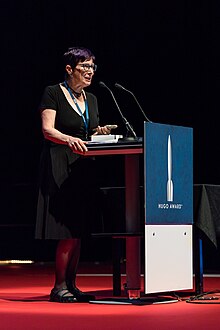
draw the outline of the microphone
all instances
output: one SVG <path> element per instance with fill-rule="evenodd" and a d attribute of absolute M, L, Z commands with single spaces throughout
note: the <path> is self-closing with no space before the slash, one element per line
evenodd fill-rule
<path fill-rule="evenodd" d="M 149 119 L 146 115 L 138 101 L 133 93 L 129 90 L 125 88 L 121 85 L 117 83 L 115 83 L 115 87 L 119 89 L 123 90 L 131 94 L 135 100 L 139 108 L 147 121 L 152 123 L 151 119 L 150 121 Z"/>
<path fill-rule="evenodd" d="M 122 113 L 120 108 L 118 104 L 112 91 L 111 90 L 104 82 L 100 81 L 99 84 L 102 87 L 106 88 L 111 94 L 117 108 L 119 112 L 126 127 L 128 133 L 129 131 L 132 136 L 129 137 L 127 136 L 128 141 L 129 139 L 132 140 L 130 139 L 134 140 L 133 139 L 137 140 L 138 139 L 136 134 L 132 127 L 128 121 Z"/>

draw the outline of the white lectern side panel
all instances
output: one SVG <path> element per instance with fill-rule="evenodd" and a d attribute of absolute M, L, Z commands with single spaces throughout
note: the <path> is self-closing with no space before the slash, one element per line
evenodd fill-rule
<path fill-rule="evenodd" d="M 193 271 L 192 248 L 192 225 L 145 225 L 145 293 L 151 293 L 173 291 L 189 289 L 193 289 Z"/>

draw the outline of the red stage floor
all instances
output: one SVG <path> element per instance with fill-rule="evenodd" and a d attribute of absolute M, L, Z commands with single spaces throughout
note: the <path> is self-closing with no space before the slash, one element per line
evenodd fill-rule
<path fill-rule="evenodd" d="M 204 292 L 211 291 L 209 295 L 203 296 L 203 300 L 196 300 L 190 303 L 186 300 L 193 296 L 193 291 L 188 293 L 180 292 L 176 292 L 179 298 L 177 302 L 173 303 L 159 304 L 135 305 L 122 305 L 83 303 L 62 304 L 58 303 L 52 303 L 48 301 L 50 291 L 53 285 L 53 264 L 38 263 L 29 265 L 0 265 L 0 330 L 39 329 L 44 330 L 49 329 L 58 330 L 62 329 L 67 330 L 72 329 L 76 330 L 99 329 L 124 329 L 128 330 L 150 329 L 198 329 L 202 330 L 213 329 L 217 329 L 220 322 L 220 311 L 219 313 L 220 296 L 218 292 L 220 287 L 220 277 L 217 275 L 204 276 Z M 80 264 L 78 280 L 78 287 L 83 290 L 95 294 L 97 299 L 108 298 L 112 298 L 112 280 L 111 267 L 108 265 L 91 263 L 91 264 Z M 122 285 L 126 280 L 125 276 L 122 276 Z M 174 292 L 170 297 L 174 296 Z"/>

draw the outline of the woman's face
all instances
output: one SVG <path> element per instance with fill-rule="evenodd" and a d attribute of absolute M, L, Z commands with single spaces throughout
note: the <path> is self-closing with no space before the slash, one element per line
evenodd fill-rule
<path fill-rule="evenodd" d="M 81 62 L 78 63 L 72 72 L 72 77 L 74 81 L 74 83 L 79 84 L 83 87 L 82 88 L 89 86 L 91 84 L 93 75 L 94 75 L 97 66 L 94 64 L 92 59 L 88 60 Z"/>

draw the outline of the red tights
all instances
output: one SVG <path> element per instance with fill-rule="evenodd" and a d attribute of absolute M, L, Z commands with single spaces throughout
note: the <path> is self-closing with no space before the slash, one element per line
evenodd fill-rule
<path fill-rule="evenodd" d="M 56 256 L 55 279 L 55 285 L 54 285 L 57 289 L 62 288 L 66 288 L 68 282 L 73 284 L 74 288 L 76 285 L 76 274 L 80 255 L 81 241 L 80 239 L 76 238 L 74 239 L 66 239 L 59 241 L 56 252 Z"/>

